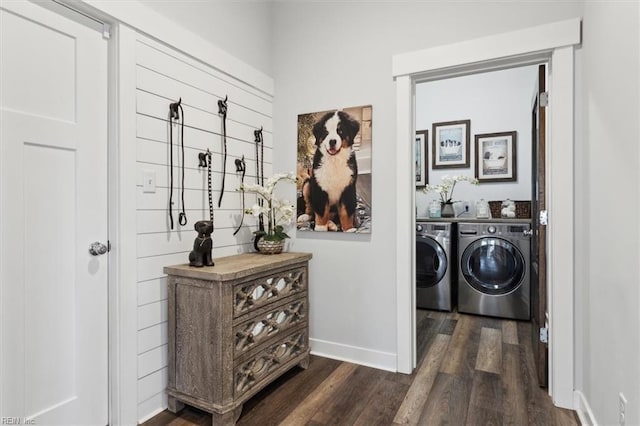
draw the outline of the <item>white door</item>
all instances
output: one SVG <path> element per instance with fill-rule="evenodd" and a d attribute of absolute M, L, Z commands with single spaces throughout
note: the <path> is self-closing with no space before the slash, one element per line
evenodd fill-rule
<path fill-rule="evenodd" d="M 107 255 L 93 256 L 87 250 L 93 241 L 107 242 L 107 43 L 98 31 L 30 2 L 22 1 L 1 1 L 0 6 L 0 279 L 0 418 L 37 424 L 104 425 L 108 423 Z"/>

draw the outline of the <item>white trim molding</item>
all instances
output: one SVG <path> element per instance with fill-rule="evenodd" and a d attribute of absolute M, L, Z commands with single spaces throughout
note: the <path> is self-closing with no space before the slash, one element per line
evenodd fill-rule
<path fill-rule="evenodd" d="M 522 55 L 529 55 L 539 52 L 547 52 L 556 48 L 575 45 L 580 43 L 581 19 L 573 19 L 541 25 L 511 32 L 484 37 L 397 55 L 393 56 L 392 72 L 394 77 L 406 75 L 413 75 L 451 68 L 457 68 L 485 62 L 494 62 L 500 59 L 508 59 L 512 61 Z"/>
<path fill-rule="evenodd" d="M 407 165 L 407 156 L 399 153 L 396 158 L 397 182 L 397 202 L 396 207 L 397 221 L 399 225 L 396 236 L 397 291 L 398 306 L 397 311 L 397 371 L 406 374 L 410 374 L 416 365 L 416 349 L 415 336 L 416 332 L 415 315 L 415 309 L 407 310 L 406 306 L 415 306 L 413 284 L 415 280 L 415 262 L 411 260 L 411 264 L 407 266 L 407 259 L 413 259 L 415 243 L 415 233 L 413 225 L 415 221 L 415 209 L 409 207 L 415 204 L 415 195 L 414 186 L 407 186 L 407 181 L 413 181 L 415 175 Z M 415 85 L 409 76 L 401 76 L 396 78 L 397 119 L 397 141 L 408 141 L 413 139 L 414 126 Z M 415 145 L 410 143 L 411 158 L 414 158 L 413 150 Z M 413 285 L 403 285 L 409 282 Z M 398 142 L 398 147 L 403 144 Z"/>
<path fill-rule="evenodd" d="M 392 68 L 396 80 L 397 112 L 397 236 L 396 246 L 397 258 L 397 372 L 411 372 L 415 364 L 415 273 L 414 244 L 407 248 L 407 241 L 415 241 L 413 213 L 415 190 L 413 170 L 405 165 L 413 164 L 415 105 L 414 94 L 416 82 L 438 79 L 518 66 L 549 62 L 551 97 L 549 112 L 547 169 L 550 177 L 547 190 L 548 208 L 550 215 L 549 240 L 548 302 L 550 319 L 550 365 L 549 390 L 555 405 L 566 408 L 574 408 L 574 277 L 573 272 L 574 244 L 573 204 L 574 196 L 573 168 L 574 126 L 574 46 L 580 43 L 581 20 L 577 18 L 501 34 L 394 56 Z"/>
<path fill-rule="evenodd" d="M 137 291 L 135 279 L 136 275 L 136 215 L 131 213 L 131 205 L 135 206 L 135 170 L 136 146 L 131 136 L 135 137 L 135 88 L 135 32 L 126 26 L 116 25 L 117 38 L 116 71 L 111 77 L 115 88 L 116 103 L 113 116 L 116 133 L 113 143 L 110 185 L 112 223 L 115 228 L 109 231 L 114 233 L 111 238 L 114 242 L 111 254 L 118 266 L 114 276 L 115 284 L 112 297 L 112 318 L 110 322 L 115 338 L 110 349 L 112 370 L 109 376 L 112 384 L 111 409 L 111 424 L 116 425 L 137 424 L 137 409 Z"/>
<path fill-rule="evenodd" d="M 553 50 L 550 66 L 550 76 L 549 80 L 550 100 L 547 145 L 547 186 L 546 190 L 547 208 L 549 214 L 548 237 L 547 274 L 549 325 L 549 390 L 555 405 L 567 408 L 573 408 L 575 346 L 574 325 L 574 179 L 574 56 L 573 47 L 561 47 Z"/>
<path fill-rule="evenodd" d="M 584 426 L 598 426 L 598 424 L 591 408 L 584 394 L 579 391 L 574 391 L 574 406 L 580 421 L 580 424 Z"/>
<path fill-rule="evenodd" d="M 334 359 L 338 360 L 366 366 L 378 369 L 395 372 L 396 370 L 396 355 L 392 353 L 382 352 L 360 347 L 333 342 L 317 339 L 310 339 L 311 354 L 326 358 Z"/>

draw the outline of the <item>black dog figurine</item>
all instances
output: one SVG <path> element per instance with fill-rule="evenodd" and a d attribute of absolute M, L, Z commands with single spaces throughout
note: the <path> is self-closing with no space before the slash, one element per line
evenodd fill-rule
<path fill-rule="evenodd" d="M 194 241 L 193 249 L 189 254 L 189 262 L 190 266 L 198 267 L 209 266 L 214 266 L 214 263 L 212 259 L 212 249 L 213 247 L 211 235 L 214 229 L 213 222 L 210 220 L 202 220 L 195 223 L 194 227 L 198 234 Z"/>

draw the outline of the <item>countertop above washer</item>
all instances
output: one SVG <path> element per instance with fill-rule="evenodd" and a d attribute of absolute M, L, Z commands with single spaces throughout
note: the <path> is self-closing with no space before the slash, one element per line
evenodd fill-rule
<path fill-rule="evenodd" d="M 529 223 L 533 222 L 531 218 L 508 218 L 510 219 L 502 218 L 478 219 L 473 217 L 469 217 L 461 216 L 462 217 L 450 218 L 446 218 L 416 217 L 416 221 L 425 222 L 450 222 L 455 223 L 459 222 L 482 223 Z"/>

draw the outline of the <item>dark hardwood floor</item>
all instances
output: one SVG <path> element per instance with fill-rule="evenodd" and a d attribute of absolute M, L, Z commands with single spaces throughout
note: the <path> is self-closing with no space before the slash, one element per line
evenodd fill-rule
<path fill-rule="evenodd" d="M 402 425 L 579 425 L 575 412 L 554 407 L 545 390 L 538 387 L 530 339 L 530 323 L 451 313 L 418 310 L 418 366 L 412 375 L 398 374 L 329 359 L 313 356 L 307 371 L 296 367 L 245 403 L 238 425 Z M 145 422 L 146 426 L 170 425 L 175 426 L 211 425 L 211 415 L 188 406 L 176 415 L 166 411 Z"/>

